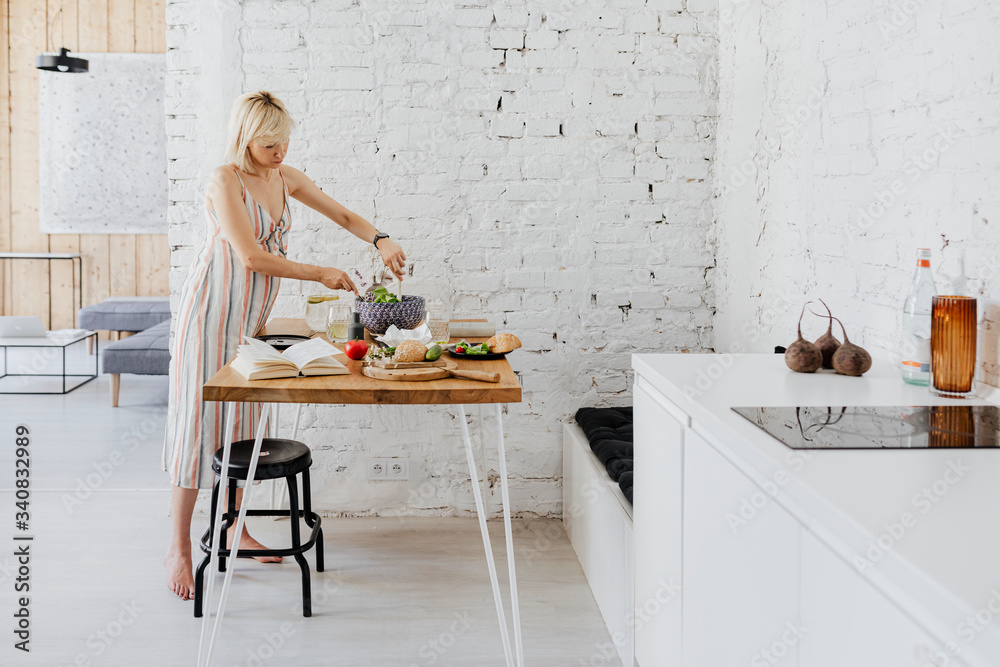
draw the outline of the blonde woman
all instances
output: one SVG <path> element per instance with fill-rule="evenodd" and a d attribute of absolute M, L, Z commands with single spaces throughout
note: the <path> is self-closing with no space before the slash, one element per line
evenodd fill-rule
<path fill-rule="evenodd" d="M 402 248 L 364 219 L 325 194 L 301 171 L 283 164 L 294 123 L 281 101 L 266 91 L 245 94 L 234 103 L 226 152 L 227 164 L 213 170 L 205 201 L 206 236 L 188 272 L 181 291 L 171 355 L 168 417 L 162 465 L 170 474 L 172 489 L 173 537 L 165 560 L 169 589 L 183 600 L 194 598 L 190 528 L 198 488 L 211 488 L 213 477 L 211 463 L 214 451 L 222 445 L 226 405 L 201 401 L 201 386 L 234 356 L 243 336 L 255 336 L 266 323 L 282 277 L 313 281 L 331 289 L 358 292 L 350 277 L 340 269 L 294 262 L 286 259 L 286 239 L 291 223 L 290 196 L 329 218 L 365 243 L 374 243 L 385 265 L 401 279 L 406 259 Z M 241 404 L 235 416 L 234 440 L 253 438 L 252 429 L 260 415 L 260 404 Z M 244 530 L 240 543 L 248 549 L 263 548 Z"/>

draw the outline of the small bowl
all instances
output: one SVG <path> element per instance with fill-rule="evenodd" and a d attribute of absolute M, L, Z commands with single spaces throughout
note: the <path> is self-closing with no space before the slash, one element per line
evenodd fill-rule
<path fill-rule="evenodd" d="M 400 329 L 414 329 L 423 321 L 425 314 L 425 297 L 404 295 L 400 303 L 374 303 L 356 299 L 356 307 L 361 322 L 372 334 L 381 335 L 393 324 Z"/>

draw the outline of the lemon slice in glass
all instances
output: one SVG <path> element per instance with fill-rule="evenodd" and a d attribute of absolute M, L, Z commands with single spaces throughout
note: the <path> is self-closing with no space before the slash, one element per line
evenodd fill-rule
<path fill-rule="evenodd" d="M 312 304 L 316 304 L 321 303 L 327 301 L 335 301 L 339 299 L 339 295 L 311 295 L 307 297 L 307 303 Z"/>

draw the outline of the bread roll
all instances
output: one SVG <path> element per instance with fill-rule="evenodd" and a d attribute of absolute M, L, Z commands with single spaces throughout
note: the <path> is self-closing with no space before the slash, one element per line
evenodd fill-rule
<path fill-rule="evenodd" d="M 515 336 L 508 333 L 502 333 L 494 336 L 487 341 L 487 345 L 491 353 L 506 353 L 522 347 L 522 342 Z"/>
<path fill-rule="evenodd" d="M 398 345 L 393 356 L 393 361 L 401 363 L 424 361 L 427 350 L 426 345 L 414 340 L 406 340 Z"/>

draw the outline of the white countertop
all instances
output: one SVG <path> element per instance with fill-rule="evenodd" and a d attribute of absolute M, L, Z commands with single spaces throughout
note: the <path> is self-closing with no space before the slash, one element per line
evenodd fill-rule
<path fill-rule="evenodd" d="M 895 367 L 877 360 L 870 371 L 860 378 L 837 375 L 830 371 L 802 375 L 788 370 L 781 355 L 669 355 L 633 355 L 635 373 L 691 417 L 691 427 L 713 444 L 724 456 L 760 485 L 769 487 L 775 500 L 858 571 L 943 641 L 956 636 L 956 627 L 965 616 L 983 608 L 995 597 L 994 606 L 1000 603 L 1000 561 L 1000 449 L 792 450 L 733 411 L 731 407 L 987 404 L 985 400 L 968 401 L 936 398 L 925 388 L 904 384 Z M 1000 655 L 1000 614 L 972 643 L 987 655 Z M 895 539 L 892 528 L 907 511 L 916 522 Z M 890 546 L 870 552 L 874 539 Z"/>

